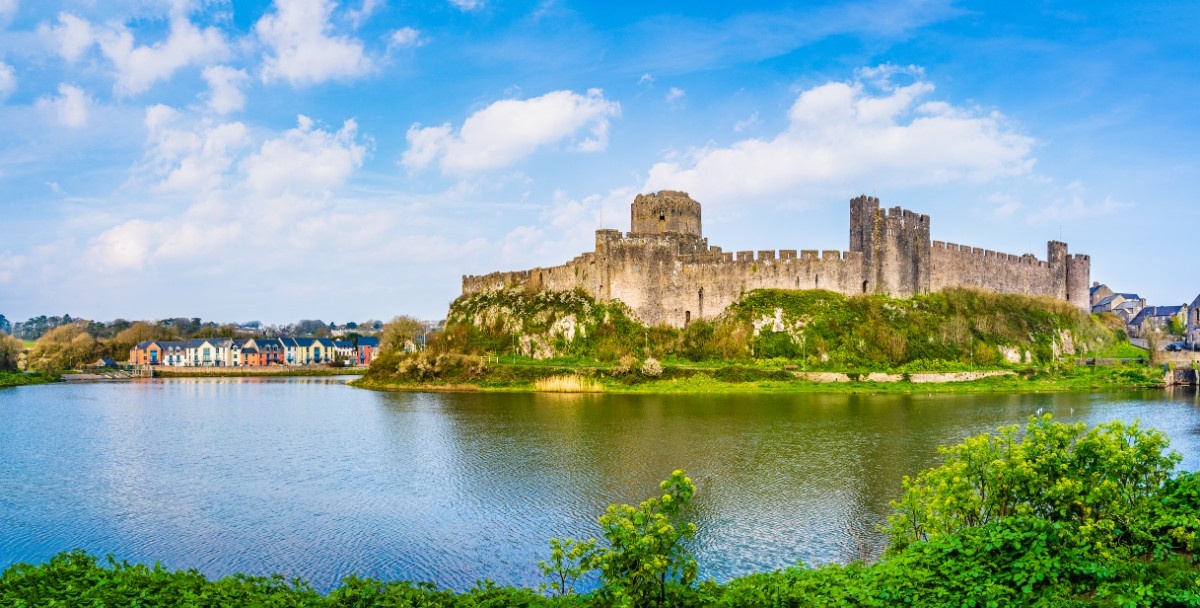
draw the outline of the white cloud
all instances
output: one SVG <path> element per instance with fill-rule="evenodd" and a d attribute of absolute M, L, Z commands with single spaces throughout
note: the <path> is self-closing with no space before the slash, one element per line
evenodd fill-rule
<path fill-rule="evenodd" d="M 422 46 L 424 43 L 420 31 L 410 27 L 406 27 L 393 31 L 389 38 L 389 47 L 409 47 Z"/>
<path fill-rule="evenodd" d="M 205 122 L 196 127 L 181 124 L 180 113 L 166 106 L 156 105 L 147 109 L 145 123 L 147 130 L 147 167 L 161 179 L 157 185 L 159 190 L 197 195 L 213 191 L 225 185 L 228 172 L 233 166 L 239 153 L 251 143 L 247 128 L 240 122 L 214 124 Z"/>
<path fill-rule="evenodd" d="M 17 81 L 15 73 L 12 67 L 0 60 L 0 101 L 5 99 L 15 91 L 17 86 Z"/>
<path fill-rule="evenodd" d="M 991 219 L 1002 219 L 1012 217 L 1015 213 L 1023 208 L 1023 204 L 1015 198 L 1009 195 L 997 193 L 989 196 L 986 201 L 987 205 L 991 208 L 984 213 Z"/>
<path fill-rule="evenodd" d="M 313 120 L 300 115 L 297 128 L 287 131 L 283 137 L 265 142 L 258 153 L 244 160 L 240 166 L 251 189 L 259 193 L 287 192 L 322 193 L 343 183 L 353 171 L 361 167 L 367 148 L 357 142 L 357 123 L 348 119 L 336 133 L 314 128 Z"/>
<path fill-rule="evenodd" d="M 357 29 L 364 23 L 384 4 L 384 0 L 364 0 L 358 9 L 352 9 L 348 10 L 348 16 L 353 28 Z"/>
<path fill-rule="evenodd" d="M 255 143 L 248 129 L 240 122 L 218 123 L 206 118 L 197 119 L 162 104 L 146 108 L 147 148 L 144 166 L 153 177 L 147 185 L 152 190 L 177 196 L 162 199 L 169 207 L 163 217 L 130 219 L 114 224 L 91 239 L 87 253 L 100 270 L 138 270 L 162 263 L 184 263 L 197 260 L 238 260 L 231 252 L 254 252 L 256 262 L 311 251 L 325 251 L 332 226 L 349 223 L 330 206 L 330 191 L 339 187 L 362 165 L 367 147 L 358 141 L 357 125 L 351 119 L 335 132 L 319 128 L 308 117 L 299 117 L 297 127 Z M 179 199 L 186 205 L 182 212 L 170 210 L 169 203 Z M 248 241 L 242 237 L 252 228 L 256 238 Z"/>
<path fill-rule="evenodd" d="M 538 148 L 567 139 L 586 129 L 588 134 L 584 139 L 575 142 L 573 148 L 587 153 L 606 149 L 609 118 L 619 116 L 620 104 L 605 99 L 600 89 L 590 89 L 585 96 L 569 91 L 557 91 L 526 100 L 507 99 L 495 102 L 467 118 L 457 134 L 449 124 L 433 127 L 411 126 L 407 135 L 410 147 L 403 155 L 402 162 L 408 169 L 422 170 L 437 161 L 443 172 L 460 174 L 509 166 L 532 154 Z"/>
<path fill-rule="evenodd" d="M 78 87 L 66 83 L 58 85 L 58 97 L 43 97 L 38 99 L 37 104 L 38 108 L 44 111 L 52 113 L 59 124 L 73 128 L 83 127 L 87 124 L 92 100 L 90 96 Z"/>
<path fill-rule="evenodd" d="M 226 66 L 209 66 L 203 70 L 203 76 L 210 88 L 207 104 L 210 110 L 218 114 L 225 114 L 243 110 L 245 103 L 245 94 L 240 89 L 249 82 L 249 76 L 245 71 Z"/>
<path fill-rule="evenodd" d="M 639 78 L 638 83 L 639 85 L 644 84 L 652 84 L 656 80 L 651 73 L 645 73 Z"/>
<path fill-rule="evenodd" d="M 1028 221 L 1030 225 L 1045 223 L 1066 221 L 1113 214 L 1131 208 L 1130 204 L 1107 197 L 1096 203 L 1087 203 L 1083 196 L 1083 186 L 1076 182 L 1067 186 L 1066 193 L 1038 211 L 1029 216 Z"/>
<path fill-rule="evenodd" d="M 39 33 L 53 42 L 59 55 L 70 64 L 78 61 L 96 41 L 96 36 L 89 22 L 70 13 L 62 12 L 58 16 L 58 25 L 54 27 L 44 26 L 39 27 Z"/>
<path fill-rule="evenodd" d="M 304 86 L 328 81 L 349 79 L 368 73 L 372 68 L 371 62 L 365 54 L 362 42 L 352 37 L 326 35 L 330 28 L 329 19 L 335 5 L 328 0 L 275 0 L 275 13 L 263 16 L 254 27 L 258 36 L 269 48 L 272 54 L 265 57 L 261 72 L 262 81 L 269 83 L 283 80 L 294 86 Z"/>
<path fill-rule="evenodd" d="M 665 102 L 670 105 L 678 105 L 686 96 L 686 91 L 676 87 L 671 87 L 665 97 Z"/>
<path fill-rule="evenodd" d="M 481 8 L 485 5 L 485 0 L 449 0 L 451 4 L 460 10 L 465 11 L 472 11 Z"/>
<path fill-rule="evenodd" d="M 917 69 L 888 67 L 860 71 L 853 82 L 830 82 L 801 92 L 788 113 L 788 128 L 769 139 L 748 138 L 724 147 L 713 146 L 687 152 L 679 158 L 659 162 L 652 167 L 643 190 L 683 189 L 704 202 L 733 202 L 749 196 L 774 195 L 812 186 L 860 187 L 869 179 L 873 187 L 894 187 L 964 180 L 982 181 L 1029 172 L 1035 162 L 1031 155 L 1035 140 L 1016 131 L 1002 114 L 925 100 L 935 89 Z M 891 81 L 900 76 L 912 81 L 900 86 Z"/>
<path fill-rule="evenodd" d="M 0 19 L 8 19 L 16 14 L 18 7 L 18 0 L 0 0 Z"/>
<path fill-rule="evenodd" d="M 637 193 L 633 188 L 617 188 L 606 193 L 588 196 L 581 199 L 572 199 L 562 192 L 555 192 L 553 204 L 540 214 L 539 225 L 518 226 L 508 233 L 498 242 L 500 261 L 505 267 L 530 267 L 561 263 L 585 251 L 593 251 L 595 230 L 604 227 L 613 227 L 628 221 L 629 206 Z"/>
<path fill-rule="evenodd" d="M 25 255 L 0 254 L 0 284 L 9 283 L 15 274 L 25 265 L 26 261 Z"/>
<path fill-rule="evenodd" d="M 735 123 L 733 128 L 734 132 L 741 133 L 759 124 L 760 120 L 758 112 L 753 112 L 751 116 L 743 120 L 740 120 Z"/>
<path fill-rule="evenodd" d="M 120 95 L 136 95 L 146 91 L 156 82 L 170 78 L 177 70 L 190 65 L 201 65 L 209 61 L 223 57 L 228 51 L 224 37 L 218 29 L 211 27 L 201 30 L 194 25 L 180 9 L 173 9 L 169 21 L 169 34 L 167 39 L 157 44 L 146 46 L 136 46 L 131 32 L 123 26 L 98 35 L 101 51 L 113 64 L 118 72 L 113 91 Z"/>

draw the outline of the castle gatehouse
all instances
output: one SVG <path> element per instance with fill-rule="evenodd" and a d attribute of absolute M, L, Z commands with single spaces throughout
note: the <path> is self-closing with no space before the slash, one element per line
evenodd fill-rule
<path fill-rule="evenodd" d="M 621 299 L 641 322 L 684 327 L 692 320 L 715 318 L 745 292 L 756 289 L 825 289 L 845 294 L 878 293 L 901 297 L 961 286 L 1006 293 L 1049 296 L 1071 302 L 1083 310 L 1089 310 L 1090 257 L 1069 254 L 1066 243 L 1049 241 L 1046 261 L 1031 254 L 1016 255 L 930 240 L 930 217 L 898 208 L 882 209 L 878 198 L 863 196 L 850 200 L 850 251 L 780 250 L 725 252 L 702 237 L 700 204 L 684 192 L 663 191 L 636 197 L 631 207 L 631 230 L 627 233 L 608 229 L 596 231 L 595 249 L 559 266 L 463 277 L 463 294 L 516 287 L 535 290 L 568 291 L 580 288 L 600 300 Z"/>

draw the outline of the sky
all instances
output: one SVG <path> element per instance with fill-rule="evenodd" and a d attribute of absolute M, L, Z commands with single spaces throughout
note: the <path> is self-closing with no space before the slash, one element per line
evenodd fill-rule
<path fill-rule="evenodd" d="M 1071 252 L 1091 254 L 1093 279 L 1165 306 L 1193 301 L 1200 289 L 1192 263 L 1200 253 L 1195 188 L 1200 162 L 1200 2 L 985 2 L 864 0 L 844 2 L 608 2 L 461 0 L 0 0 L 0 312 L 12 321 L 61 313 L 96 320 L 201 317 L 207 320 L 282 323 L 310 317 L 342 323 L 407 314 L 438 320 L 461 289 L 461 275 L 556 265 L 593 248 L 596 228 L 629 229 L 629 205 L 637 193 L 681 189 L 703 204 L 704 236 L 725 249 L 848 249 L 848 200 L 862 193 L 930 216 L 933 239 L 1045 259 L 1047 240 L 1068 241 Z"/>

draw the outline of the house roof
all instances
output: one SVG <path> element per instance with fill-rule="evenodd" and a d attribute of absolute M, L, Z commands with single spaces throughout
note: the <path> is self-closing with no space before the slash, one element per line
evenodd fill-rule
<path fill-rule="evenodd" d="M 1184 310 L 1184 306 L 1159 306 L 1155 307 L 1145 307 L 1130 323 L 1130 325 L 1139 326 L 1148 318 L 1168 318 L 1177 315 Z"/>
<path fill-rule="evenodd" d="M 354 342 L 341 340 L 342 341 L 334 341 L 334 345 L 339 348 L 350 348 L 354 347 Z"/>
<path fill-rule="evenodd" d="M 360 347 L 378 347 L 380 343 L 379 337 L 367 336 L 362 336 L 357 339 L 357 345 Z"/>

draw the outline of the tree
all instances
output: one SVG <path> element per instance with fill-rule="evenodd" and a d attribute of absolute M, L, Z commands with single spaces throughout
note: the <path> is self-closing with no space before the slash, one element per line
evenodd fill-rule
<path fill-rule="evenodd" d="M 0 314 L 0 333 L 12 334 L 12 325 L 10 321 L 2 314 Z"/>
<path fill-rule="evenodd" d="M 670 589 L 676 585 L 690 586 L 696 579 L 697 563 L 684 542 L 696 533 L 696 524 L 683 519 L 683 510 L 697 491 L 694 482 L 681 470 L 675 470 L 669 478 L 659 484 L 662 495 L 650 498 L 635 506 L 624 504 L 610 506 L 598 520 L 608 545 L 598 547 L 596 540 L 551 539 L 551 560 L 538 563 L 541 570 L 551 581 L 550 587 L 561 595 L 569 593 L 574 580 L 592 570 L 600 570 L 603 592 L 616 606 L 670 606 Z"/>
<path fill-rule="evenodd" d="M 55 371 L 73 369 L 82 364 L 89 362 L 97 356 L 95 339 L 87 333 L 82 324 L 74 323 L 69 325 L 64 325 L 51 330 L 37 340 L 28 357 L 28 366 L 39 371 Z"/>
<path fill-rule="evenodd" d="M 17 371 L 20 355 L 24 349 L 24 345 L 22 341 L 8 335 L 0 334 L 0 371 Z"/>
<path fill-rule="evenodd" d="M 165 328 L 145 322 L 138 321 L 116 334 L 116 336 L 104 343 L 103 351 L 114 360 L 125 360 L 133 346 L 147 340 L 170 339 L 176 336 L 173 328 Z"/>
<path fill-rule="evenodd" d="M 383 326 L 380 341 L 380 352 L 386 351 L 403 350 L 407 344 L 419 345 L 426 325 L 421 321 L 411 316 L 397 316 Z"/>
<path fill-rule="evenodd" d="M 1162 346 L 1165 341 L 1165 337 L 1161 328 L 1150 320 L 1145 318 L 1142 325 L 1142 335 L 1146 342 L 1150 365 L 1158 365 L 1162 360 Z"/>

